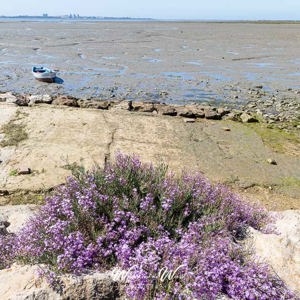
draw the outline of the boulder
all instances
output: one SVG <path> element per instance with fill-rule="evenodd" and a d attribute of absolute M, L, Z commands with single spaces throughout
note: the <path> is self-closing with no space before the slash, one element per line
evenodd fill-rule
<path fill-rule="evenodd" d="M 10 224 L 7 228 L 8 232 L 11 233 L 16 233 L 26 222 L 29 218 L 33 216 L 33 214 L 37 211 L 38 207 L 39 206 L 33 205 L 10 205 L 6 206 L 0 206 L 0 221 L 4 222 L 8 222 Z"/>
<path fill-rule="evenodd" d="M 101 299 L 105 300 L 122 299 L 119 294 L 118 283 L 114 281 L 109 274 L 97 272 L 91 274 L 78 276 L 66 275 L 61 278 L 64 287 L 61 293 L 59 294 L 49 287 L 45 279 L 38 277 L 38 273 L 44 266 L 27 266 L 29 265 L 22 266 L 14 263 L 9 269 L 1 270 L 0 273 L 0 280 L 1 300 L 11 299 L 18 300 L 49 300 L 70 299 L 74 300 L 93 299 Z"/>
<path fill-rule="evenodd" d="M 0 236 L 2 235 L 6 235 L 10 233 L 7 231 L 7 227 L 11 224 L 7 221 L 5 220 L 1 220 L 0 218 Z"/>
<path fill-rule="evenodd" d="M 160 104 L 155 106 L 158 111 L 161 115 L 176 116 L 177 114 L 177 112 L 175 108 L 169 105 L 164 104 Z"/>
<path fill-rule="evenodd" d="M 0 283 L 1 299 L 4 300 L 44 300 L 54 300 L 61 299 L 58 294 L 53 291 L 47 284 L 44 279 L 40 281 L 37 274 L 40 268 L 39 266 L 22 266 L 15 264 L 8 269 L 0 270 Z"/>
<path fill-rule="evenodd" d="M 230 110 L 229 110 L 225 108 L 220 107 L 220 108 L 217 109 L 217 113 L 222 117 L 230 113 Z"/>
<path fill-rule="evenodd" d="M 232 111 L 226 115 L 225 114 L 224 119 L 234 121 L 240 121 L 240 117 L 242 113 L 243 112 L 236 110 L 234 110 Z"/>
<path fill-rule="evenodd" d="M 120 102 L 113 101 L 113 109 L 120 110 L 130 110 L 134 109 L 132 107 L 132 101 L 122 100 L 124 101 L 118 101 Z"/>
<path fill-rule="evenodd" d="M 219 120 L 221 119 L 221 115 L 216 111 L 211 109 L 206 109 L 205 112 L 205 117 L 206 119 Z"/>
<path fill-rule="evenodd" d="M 51 96 L 46 94 L 44 95 L 32 95 L 28 97 L 28 105 L 31 106 L 35 104 L 45 103 L 46 104 L 51 104 L 53 100 Z"/>
<path fill-rule="evenodd" d="M 9 92 L 5 93 L 0 94 L 0 102 L 5 102 L 9 104 L 16 104 L 16 103 L 18 99 L 18 98 L 11 93 Z"/>
<path fill-rule="evenodd" d="M 28 104 L 29 100 L 25 97 L 27 96 L 19 95 L 13 95 L 13 94 L 9 92 L 7 93 L 0 93 L 0 102 L 4 102 L 7 104 L 11 104 L 21 106 L 28 106 Z"/>
<path fill-rule="evenodd" d="M 77 100 L 78 99 L 68 96 L 60 96 L 53 100 L 52 104 L 55 105 L 60 105 L 72 107 L 79 107 Z"/>
<path fill-rule="evenodd" d="M 264 259 L 285 282 L 292 289 L 300 291 L 300 210 L 290 210 L 286 211 L 274 213 L 274 214 L 277 219 L 275 224 L 276 228 L 276 234 L 264 234 L 251 228 L 251 237 L 250 241 L 256 253 L 259 257 Z"/>
<path fill-rule="evenodd" d="M 244 112 L 244 114 L 243 112 L 240 116 L 241 121 L 244 123 L 249 123 L 258 122 L 257 118 L 254 116 L 250 114 Z"/>
<path fill-rule="evenodd" d="M 149 112 L 151 113 L 156 110 L 156 109 L 153 102 L 132 102 L 132 105 L 131 110 L 135 111 L 144 112 Z"/>
<path fill-rule="evenodd" d="M 87 108 L 100 109 L 105 110 L 109 109 L 110 105 L 110 102 L 108 101 L 104 101 L 86 100 L 78 100 L 77 102 L 79 106 L 79 107 L 83 108 Z"/>
<path fill-rule="evenodd" d="M 178 115 L 185 118 L 204 118 L 205 114 L 204 109 L 202 106 L 194 105 L 188 105 L 190 106 L 178 107 L 176 108 Z"/>

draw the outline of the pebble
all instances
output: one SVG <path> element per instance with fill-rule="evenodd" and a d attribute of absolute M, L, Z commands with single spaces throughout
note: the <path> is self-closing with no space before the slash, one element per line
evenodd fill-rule
<path fill-rule="evenodd" d="M 231 131 L 231 129 L 227 127 L 226 127 L 221 128 L 225 131 Z"/>
<path fill-rule="evenodd" d="M 267 161 L 268 163 L 273 165 L 277 165 L 277 163 L 274 159 L 270 158 L 268 158 Z"/>
<path fill-rule="evenodd" d="M 18 175 L 28 175 L 32 173 L 32 170 L 29 168 L 24 168 L 26 169 L 21 169 L 18 173 Z"/>
<path fill-rule="evenodd" d="M 182 120 L 186 123 L 195 123 L 196 120 L 191 118 L 186 118 Z"/>

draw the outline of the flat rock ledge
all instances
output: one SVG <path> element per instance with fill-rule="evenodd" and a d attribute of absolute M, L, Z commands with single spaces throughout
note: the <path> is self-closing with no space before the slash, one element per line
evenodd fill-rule
<path fill-rule="evenodd" d="M 60 294 L 52 290 L 48 285 L 46 281 L 38 277 L 38 272 L 44 266 L 23 266 L 15 264 L 8 269 L 0 270 L 0 282 L 1 300 L 47 300 L 70 299 L 74 300 L 89 299 L 126 299 L 123 292 L 123 285 L 116 281 L 110 270 L 104 273 L 96 272 L 90 274 L 78 276 L 66 275 L 61 278 L 64 288 Z M 253 248 L 259 260 L 267 262 L 273 269 L 286 283 L 291 289 L 300 292 L 300 210 L 290 210 L 286 211 L 273 213 L 276 220 L 276 234 L 265 234 L 252 229 L 250 238 L 247 241 Z M 0 222 L 4 217 L 11 222 L 7 229 L 11 232 L 15 232 L 19 230 L 23 223 L 34 214 L 37 209 L 36 206 L 5 206 L 0 208 Z M 9 230 L 11 225 L 14 230 Z M 219 299 L 227 299 L 225 296 Z"/>
<path fill-rule="evenodd" d="M 38 274 L 43 268 L 43 266 L 31 266 L 27 265 L 23 266 L 15 264 L 8 269 L 0 271 L 0 282 L 1 300 L 47 300 L 70 299 L 74 300 L 93 299 L 101 299 L 105 300 L 120 299 L 126 299 L 120 296 L 119 291 L 119 284 L 113 280 L 111 276 L 107 273 L 102 273 L 96 272 L 88 275 L 76 276 L 66 275 L 61 278 L 64 288 L 62 292 L 57 292 L 48 286 L 46 280 L 39 277 Z"/>
<path fill-rule="evenodd" d="M 216 120 L 227 119 L 246 123 L 253 122 L 258 122 L 259 120 L 255 114 L 250 112 L 244 112 L 240 110 L 230 109 L 226 107 L 218 107 L 207 105 L 198 104 L 182 105 L 173 105 L 157 102 L 142 102 L 122 100 L 104 100 L 94 99 L 88 100 L 80 99 L 70 96 L 61 96 L 39 95 L 15 95 L 11 93 L 0 93 L 0 102 L 13 105 L 22 106 L 35 106 L 33 105 L 43 104 L 81 108 L 108 110 L 115 109 L 120 110 L 126 110 L 134 112 L 138 112 L 156 114 L 168 116 L 196 119 L 203 119 Z"/>
<path fill-rule="evenodd" d="M 286 211 L 274 213 L 276 219 L 276 234 L 264 234 L 251 228 L 252 237 L 250 241 L 258 257 L 268 263 L 273 269 L 286 283 L 291 289 L 296 290 L 300 292 L 300 210 L 290 210 Z"/>

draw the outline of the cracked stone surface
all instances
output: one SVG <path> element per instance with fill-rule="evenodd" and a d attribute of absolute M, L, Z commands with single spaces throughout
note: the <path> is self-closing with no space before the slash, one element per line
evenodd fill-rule
<path fill-rule="evenodd" d="M 143 161 L 158 163 L 162 161 L 168 164 L 171 170 L 179 171 L 183 169 L 190 169 L 202 172 L 213 181 L 226 183 L 231 181 L 238 187 L 242 186 L 250 189 L 244 194 L 270 200 L 274 205 L 269 209 L 279 209 L 276 205 L 277 200 L 284 198 L 287 204 L 283 209 L 294 208 L 299 208 L 299 190 L 295 190 L 291 196 L 288 192 L 284 194 L 278 194 L 264 188 L 280 184 L 285 177 L 300 178 L 300 162 L 299 157 L 276 153 L 266 146 L 258 135 L 251 129 L 239 123 L 227 122 L 226 126 L 230 128 L 229 132 L 224 131 L 224 122 L 203 120 L 191 124 L 183 122 L 182 118 L 155 115 L 116 110 L 107 111 L 47 106 L 17 108 L 20 112 L 24 112 L 22 121 L 26 126 L 29 138 L 20 143 L 17 147 L 10 147 L 0 148 L 0 157 L 3 161 L 0 165 L 0 190 L 6 190 L 10 192 L 22 190 L 44 190 L 63 183 L 70 172 L 63 167 L 76 161 L 90 169 L 95 163 L 103 166 L 105 162 L 113 159 L 116 152 L 120 151 L 130 154 L 137 154 Z M 16 108 L 1 105 L 0 116 L 1 124 L 6 122 L 16 114 Z M 24 168 L 31 168 L 33 174 L 18 176 L 9 176 L 10 171 Z M 270 156 L 278 162 L 276 166 L 268 164 L 266 161 Z M 255 193 L 250 188 L 255 186 L 262 187 L 262 191 Z"/>

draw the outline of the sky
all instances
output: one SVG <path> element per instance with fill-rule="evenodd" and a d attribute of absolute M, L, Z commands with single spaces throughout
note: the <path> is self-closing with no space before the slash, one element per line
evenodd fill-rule
<path fill-rule="evenodd" d="M 78 14 L 82 16 L 100 16 L 123 17 L 145 17 L 161 19 L 204 19 L 241 20 L 245 19 L 250 20 L 273 19 L 300 20 L 300 0 L 0 0 L 0 15 L 39 15 L 46 13 L 53 15 Z"/>

